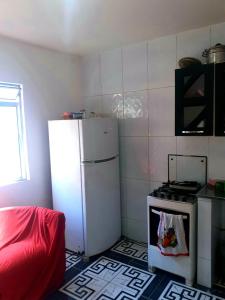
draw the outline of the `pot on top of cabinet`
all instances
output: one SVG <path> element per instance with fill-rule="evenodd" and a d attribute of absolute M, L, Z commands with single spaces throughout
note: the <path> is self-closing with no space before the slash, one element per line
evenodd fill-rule
<path fill-rule="evenodd" d="M 216 44 L 216 45 L 208 49 L 205 49 L 202 54 L 202 56 L 206 58 L 206 63 L 220 63 L 225 62 L 225 45 L 223 45 L 219 43 Z"/>

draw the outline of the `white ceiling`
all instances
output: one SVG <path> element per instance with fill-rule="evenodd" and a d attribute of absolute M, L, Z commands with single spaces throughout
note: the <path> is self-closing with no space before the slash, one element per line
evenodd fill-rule
<path fill-rule="evenodd" d="M 0 34 L 6 36 L 29 42 L 33 44 L 70 53 L 81 54 L 99 50 L 106 49 L 157 37 L 207 25 L 221 22 L 225 20 L 225 0 L 0 0 Z"/>

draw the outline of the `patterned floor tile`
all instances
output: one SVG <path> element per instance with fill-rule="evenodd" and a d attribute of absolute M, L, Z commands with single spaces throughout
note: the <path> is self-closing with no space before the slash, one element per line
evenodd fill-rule
<path fill-rule="evenodd" d="M 152 281 L 156 275 L 150 273 L 140 269 L 106 257 L 101 257 L 72 279 L 59 290 L 73 299 L 87 299 L 91 300 L 98 299 L 137 299 L 141 296 L 143 292 Z"/>
<path fill-rule="evenodd" d="M 81 259 L 80 256 L 79 256 L 72 251 L 67 249 L 66 250 L 66 271 L 73 267 L 75 265 L 79 262 L 80 262 Z"/>
<path fill-rule="evenodd" d="M 134 241 L 128 240 L 122 240 L 112 248 L 111 247 L 111 251 L 114 251 L 130 257 L 133 258 L 146 262 L 147 262 L 148 258 L 147 251 L 147 245 L 146 245 L 143 243 L 139 243 Z"/>
<path fill-rule="evenodd" d="M 220 300 L 224 299 L 205 292 L 198 289 L 196 289 L 174 281 L 170 281 L 162 293 L 159 298 L 159 300 L 169 300 L 173 299 L 180 300 Z"/>
<path fill-rule="evenodd" d="M 178 283 L 185 284 L 185 280 L 184 278 L 179 276 L 165 271 L 160 269 L 156 269 L 157 278 L 159 275 L 160 277 L 160 282 L 158 286 L 149 294 L 145 293 L 148 292 L 148 289 L 146 289 L 144 296 L 147 294 L 150 298 L 155 300 L 160 298 L 160 296 L 167 286 L 170 281 L 174 281 Z"/>
<path fill-rule="evenodd" d="M 94 300 L 98 299 L 105 300 L 121 299 L 158 300 L 217 300 L 225 299 L 223 291 L 219 291 L 215 288 L 210 290 L 197 285 L 195 289 L 184 285 L 184 278 L 164 271 L 156 268 L 156 274 L 148 273 L 147 253 L 145 244 L 139 243 L 129 240 L 122 240 L 117 245 L 101 254 L 91 257 L 89 262 L 84 261 L 73 252 L 69 250 L 66 251 L 67 265 L 67 270 L 62 288 L 49 296 L 44 300 L 72 300 L 77 299 Z"/>
<path fill-rule="evenodd" d="M 127 256 L 115 251 L 110 251 L 112 250 L 108 251 L 107 251 L 102 254 L 104 256 L 106 256 L 112 259 L 114 259 L 123 263 L 128 264 L 135 259 L 130 258 L 132 257 Z M 139 260 L 138 261 L 141 265 L 142 261 Z"/>

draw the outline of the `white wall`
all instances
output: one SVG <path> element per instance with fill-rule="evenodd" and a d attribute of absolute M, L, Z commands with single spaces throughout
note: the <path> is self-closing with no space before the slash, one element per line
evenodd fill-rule
<path fill-rule="evenodd" d="M 119 118 L 120 130 L 120 143 L 122 204 L 123 232 L 128 237 L 142 241 L 147 241 L 146 202 L 146 197 L 149 192 L 167 179 L 167 153 L 202 155 L 207 155 L 209 159 L 209 177 L 216 178 L 225 178 L 225 137 L 175 137 L 174 126 L 175 121 L 174 76 L 174 71 L 180 58 L 186 56 L 192 56 L 200 58 L 203 50 L 218 42 L 225 43 L 225 23 L 185 32 L 176 35 L 163 37 L 158 39 L 107 51 L 83 57 L 82 62 L 82 86 L 83 100 L 87 110 L 105 113 Z"/>
<path fill-rule="evenodd" d="M 24 92 L 24 103 L 28 151 L 28 155 L 30 171 L 30 180 L 13 184 L 8 186 L 0 187 L 0 207 L 18 205 L 37 205 L 47 207 L 51 207 L 51 189 L 48 138 L 47 120 L 59 118 L 63 111 L 75 111 L 81 108 L 80 101 L 80 80 L 79 57 L 67 55 L 26 44 L 2 37 L 0 41 L 0 81 L 18 83 L 23 84 Z"/>

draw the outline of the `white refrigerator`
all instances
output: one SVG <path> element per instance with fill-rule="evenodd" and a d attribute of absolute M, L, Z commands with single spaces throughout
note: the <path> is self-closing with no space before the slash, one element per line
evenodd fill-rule
<path fill-rule="evenodd" d="M 53 205 L 54 209 L 64 212 L 66 219 L 66 227 L 65 232 L 66 244 L 66 248 L 77 252 L 84 253 L 88 257 L 99 253 L 109 248 L 120 238 L 121 234 L 120 190 L 119 183 L 118 129 L 116 120 L 107 118 L 89 118 L 91 119 L 73 120 L 61 120 L 49 121 L 49 136 Z"/>

